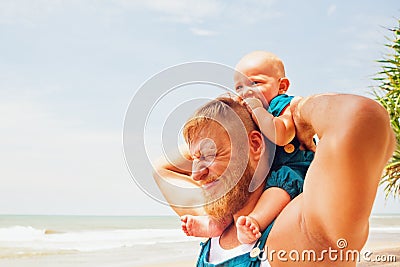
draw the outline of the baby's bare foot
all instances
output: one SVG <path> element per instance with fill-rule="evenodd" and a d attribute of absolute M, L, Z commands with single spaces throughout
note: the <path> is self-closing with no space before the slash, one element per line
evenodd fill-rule
<path fill-rule="evenodd" d="M 221 223 L 214 219 L 208 216 L 199 216 L 185 215 L 181 216 L 181 220 L 182 224 L 181 224 L 183 232 L 188 236 L 205 237 L 213 237 L 220 236 L 226 227 L 227 226 L 225 223 Z"/>
<path fill-rule="evenodd" d="M 243 244 L 247 244 L 251 243 L 255 241 L 261 237 L 261 233 L 257 221 L 249 216 L 240 216 L 237 221 L 236 223 L 238 240 Z"/>

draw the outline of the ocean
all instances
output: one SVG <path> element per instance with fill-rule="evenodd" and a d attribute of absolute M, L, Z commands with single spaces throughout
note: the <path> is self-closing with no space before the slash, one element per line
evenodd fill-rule
<path fill-rule="evenodd" d="M 0 267 L 39 266 L 73 266 L 80 267 L 97 266 L 118 267 L 122 266 L 133 267 L 153 264 L 162 266 L 162 262 L 170 262 L 195 259 L 200 248 L 199 243 L 202 239 L 186 236 L 180 229 L 180 222 L 177 216 L 144 217 L 140 216 L 129 217 L 125 216 L 22 216 L 0 216 Z"/>
<path fill-rule="evenodd" d="M 94 266 L 99 267 L 103 266 L 112 267 L 136 267 L 149 265 L 162 266 L 163 262 L 193 261 L 197 256 L 200 248 L 199 243 L 205 239 L 188 237 L 181 232 L 179 218 L 175 216 L 82 216 L 62 216 L 2 215 L 0 219 L 0 267 L 44 266 L 59 267 L 70 266 L 83 267 Z M 370 235 L 367 246 L 377 248 L 400 243 L 400 215 L 371 216 Z"/>

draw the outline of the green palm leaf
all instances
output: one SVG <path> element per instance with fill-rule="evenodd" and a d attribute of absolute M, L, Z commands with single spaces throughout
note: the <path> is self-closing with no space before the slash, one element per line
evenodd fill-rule
<path fill-rule="evenodd" d="M 385 189 L 386 197 L 392 194 L 395 197 L 400 197 L 400 118 L 400 20 L 398 20 L 399 26 L 389 30 L 393 33 L 393 39 L 387 38 L 390 43 L 385 45 L 393 52 L 388 54 L 383 59 L 376 61 L 381 64 L 382 70 L 372 79 L 380 83 L 377 88 L 374 88 L 373 92 L 377 101 L 379 101 L 388 112 L 391 119 L 391 124 L 396 136 L 397 142 L 397 146 L 392 157 L 386 167 L 381 182 Z"/>

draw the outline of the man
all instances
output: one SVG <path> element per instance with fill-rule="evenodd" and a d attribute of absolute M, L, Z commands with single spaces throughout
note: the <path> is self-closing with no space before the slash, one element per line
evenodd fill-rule
<path fill-rule="evenodd" d="M 235 222 L 226 228 L 220 238 L 213 238 L 202 251 L 198 266 L 207 266 L 206 262 L 217 263 L 225 262 L 225 266 L 238 266 L 247 262 L 258 262 L 261 256 L 268 258 L 270 266 L 355 266 L 355 259 L 349 256 L 353 250 L 361 250 L 368 237 L 368 221 L 383 168 L 393 152 L 395 141 L 390 125 L 387 112 L 375 101 L 355 95 L 325 94 L 292 101 L 291 108 L 297 131 L 297 137 L 301 140 L 310 140 L 315 133 L 320 139 L 315 156 L 306 176 L 303 193 L 290 202 L 267 230 L 269 235 L 262 235 L 263 242 L 267 236 L 266 244 L 256 243 L 251 253 L 229 260 L 240 253 L 235 250 L 240 244 L 236 234 L 236 220 L 242 215 L 247 215 L 254 207 L 263 190 L 263 184 L 251 193 L 248 189 L 250 184 L 260 179 L 267 168 L 270 161 L 268 153 L 270 147 L 265 145 L 263 137 L 258 130 L 250 125 L 248 116 L 242 116 L 244 108 L 234 104 L 231 108 L 244 123 L 241 128 L 235 119 L 232 123 L 225 109 L 220 115 L 220 109 L 214 110 L 214 103 L 205 110 L 212 110 L 206 116 L 194 117 L 185 129 L 185 137 L 189 147 L 189 151 L 184 158 L 178 158 L 171 163 L 160 164 L 154 176 L 167 201 L 181 205 L 171 205 L 178 215 L 203 215 L 204 211 L 217 217 L 232 216 Z M 184 194 L 180 187 L 168 185 L 184 185 L 184 183 L 201 187 L 204 192 L 204 199 L 199 201 L 200 196 L 191 194 Z M 205 203 L 204 209 L 196 206 L 200 201 Z M 262 266 L 268 266 L 266 261 L 262 261 Z M 264 255 L 260 254 L 260 249 L 264 249 Z M 233 256 L 229 251 L 236 251 Z"/>

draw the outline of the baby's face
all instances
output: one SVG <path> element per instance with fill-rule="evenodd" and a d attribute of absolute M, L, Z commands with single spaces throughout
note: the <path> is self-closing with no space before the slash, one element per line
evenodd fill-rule
<path fill-rule="evenodd" d="M 279 93 L 280 78 L 277 77 L 274 70 L 265 64 L 247 64 L 247 62 L 243 62 L 238 64 L 234 78 L 235 88 L 236 92 L 243 98 L 248 98 L 255 97 L 261 100 L 265 108 L 275 96 L 276 97 Z"/>

